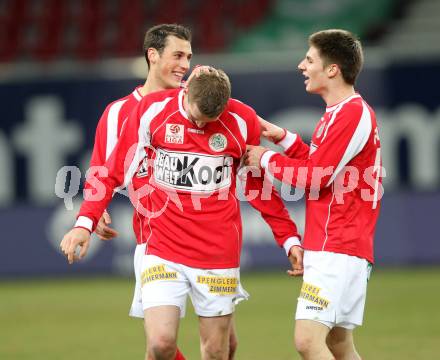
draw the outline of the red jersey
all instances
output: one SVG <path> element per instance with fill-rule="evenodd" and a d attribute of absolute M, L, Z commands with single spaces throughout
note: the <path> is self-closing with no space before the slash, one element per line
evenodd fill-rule
<path fill-rule="evenodd" d="M 98 123 L 95 135 L 95 142 L 90 163 L 90 167 L 103 166 L 115 147 L 123 124 L 131 112 L 142 98 L 142 96 L 139 91 L 140 87 L 136 87 L 132 93 L 122 98 L 111 103 L 107 106 Z M 138 244 L 143 243 L 140 234 L 140 215 L 134 210 L 133 219 L 133 228 L 136 238 Z M 86 182 L 86 188 L 90 187 Z"/>
<path fill-rule="evenodd" d="M 287 157 L 270 151 L 263 154 L 261 164 L 263 168 L 269 169 L 278 179 L 306 189 L 306 220 L 303 247 L 308 250 L 336 252 L 356 256 L 373 262 L 373 238 L 379 211 L 379 202 L 383 192 L 381 181 L 381 164 L 380 143 L 375 115 L 373 111 L 360 95 L 356 94 L 341 102 L 328 108 L 316 126 L 310 146 L 306 145 L 297 134 L 288 133 L 280 143 L 284 147 Z"/>
<path fill-rule="evenodd" d="M 147 242 L 146 252 L 188 266 L 200 268 L 230 268 L 239 266 L 242 238 L 242 233 L 239 203 L 235 193 L 237 172 L 247 144 L 258 145 L 260 135 L 260 127 L 254 110 L 239 101 L 231 99 L 217 121 L 209 123 L 200 128 L 189 120 L 183 107 L 183 90 L 175 89 L 151 94 L 144 97 L 125 123 L 118 142 L 105 166 L 108 170 L 108 177 L 102 176 L 97 178 L 105 187 L 105 195 L 92 201 L 86 197 L 79 214 L 79 219 L 89 219 L 89 228 L 94 229 L 103 211 L 111 200 L 113 190 L 131 184 L 131 199 L 137 211 L 143 214 L 141 221 L 141 237 L 143 242 Z M 281 245 L 297 235 L 296 227 L 290 219 L 282 201 L 271 185 L 268 197 L 257 196 L 251 202 L 262 214 L 271 227 L 277 242 Z M 263 177 L 248 177 L 247 190 L 257 189 L 261 192 L 263 185 Z"/>

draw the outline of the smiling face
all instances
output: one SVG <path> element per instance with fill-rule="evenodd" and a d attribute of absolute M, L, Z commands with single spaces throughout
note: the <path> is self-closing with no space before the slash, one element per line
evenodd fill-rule
<path fill-rule="evenodd" d="M 307 92 L 317 94 L 322 94 L 328 86 L 329 76 L 329 69 L 324 63 L 321 57 L 317 48 L 311 46 L 307 52 L 305 57 L 298 65 L 298 69 L 306 78 L 305 82 Z"/>
<path fill-rule="evenodd" d="M 189 41 L 181 39 L 173 35 L 169 35 L 166 40 L 166 44 L 161 53 L 153 48 L 148 48 L 148 54 L 150 61 L 150 71 L 149 76 L 153 76 L 161 88 L 166 89 L 179 87 L 183 78 L 190 66 L 190 62 L 192 55 L 191 45 Z"/>

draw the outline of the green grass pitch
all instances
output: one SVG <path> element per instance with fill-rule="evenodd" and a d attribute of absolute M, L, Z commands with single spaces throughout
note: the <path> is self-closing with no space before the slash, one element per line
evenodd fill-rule
<path fill-rule="evenodd" d="M 132 295 L 132 280 L 123 278 L 83 278 L 77 279 L 0 281 L 0 359 L 9 360 L 65 360 L 82 359 L 89 360 L 143 359 L 144 343 L 142 321 L 128 318 L 127 314 Z M 354 331 L 358 349 L 364 359 L 378 360 L 437 359 L 439 351 L 440 327 L 440 268 L 426 269 L 388 269 L 374 272 L 369 284 L 364 326 Z M 301 283 L 301 279 L 291 279 L 281 271 L 277 273 L 245 273 L 241 280 L 252 297 L 237 307 L 236 320 L 239 338 L 238 360 L 276 360 L 299 359 L 293 348 L 292 340 L 295 305 Z M 179 345 L 189 360 L 200 358 L 199 351 L 197 321 L 189 301 L 187 317 L 181 323 Z"/>

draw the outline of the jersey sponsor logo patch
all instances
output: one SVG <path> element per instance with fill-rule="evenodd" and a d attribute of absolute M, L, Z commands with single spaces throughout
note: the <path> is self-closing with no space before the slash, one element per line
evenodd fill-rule
<path fill-rule="evenodd" d="M 142 162 L 141 166 L 139 168 L 136 176 L 139 178 L 140 178 L 144 177 L 148 175 L 148 160 L 146 156 Z"/>
<path fill-rule="evenodd" d="M 183 144 L 184 140 L 184 125 L 176 124 L 166 124 L 165 143 L 179 144 Z"/>
<path fill-rule="evenodd" d="M 208 287 L 210 293 L 221 295 L 229 295 L 237 293 L 237 287 L 239 282 L 237 278 L 235 277 L 210 276 L 202 276 L 198 275 L 197 278 L 197 283 L 202 284 L 206 284 Z"/>
<path fill-rule="evenodd" d="M 157 149 L 154 164 L 154 178 L 156 182 L 161 185 L 179 190 L 204 193 L 214 191 L 231 186 L 231 177 L 233 162 L 233 158 L 229 156 L 219 156 L 184 152 L 186 153 L 167 151 L 161 149 Z"/>
<path fill-rule="evenodd" d="M 160 264 L 148 268 L 144 271 L 142 272 L 141 277 L 141 283 L 143 287 L 146 283 L 148 283 L 160 280 L 176 280 L 177 278 L 177 272 L 175 271 L 167 271 L 164 264 Z"/>
<path fill-rule="evenodd" d="M 304 282 L 303 283 L 300 293 L 299 298 L 306 300 L 313 303 L 318 306 L 323 308 L 327 308 L 329 306 L 330 302 L 330 301 L 320 295 L 321 288 L 318 287 L 314 285 Z"/>
<path fill-rule="evenodd" d="M 218 152 L 222 151 L 226 148 L 227 144 L 227 139 L 223 134 L 219 133 L 214 133 L 209 139 L 209 145 L 212 151 Z"/>

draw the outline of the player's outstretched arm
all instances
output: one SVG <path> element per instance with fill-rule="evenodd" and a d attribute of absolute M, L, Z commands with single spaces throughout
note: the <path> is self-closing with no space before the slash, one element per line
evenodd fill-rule
<path fill-rule="evenodd" d="M 67 233 L 66 233 L 61 242 L 60 245 L 61 250 L 68 260 L 69 264 L 73 264 L 74 262 L 79 260 L 85 257 L 87 253 L 89 247 L 90 239 L 91 235 L 89 231 L 83 228 L 74 228 Z M 79 257 L 77 254 L 77 249 L 80 248 Z"/>
<path fill-rule="evenodd" d="M 261 127 L 261 136 L 272 142 L 277 145 L 282 147 L 286 155 L 290 157 L 301 159 L 307 159 L 309 154 L 309 146 L 305 143 L 302 140 L 298 134 L 292 133 L 280 127 L 265 120 L 257 115 L 260 127 Z"/>
<path fill-rule="evenodd" d="M 246 197 L 252 207 L 259 211 L 262 217 L 272 230 L 275 240 L 280 247 L 284 247 L 288 256 L 290 248 L 294 245 L 301 245 L 299 236 L 296 225 L 292 220 L 280 196 L 274 187 L 269 177 L 265 176 L 264 171 L 257 171 L 255 174 L 254 171 L 247 171 L 244 188 Z M 246 140 L 247 148 L 260 148 L 263 154 L 268 149 L 258 146 L 260 142 L 260 136 L 262 128 L 259 121 L 260 117 L 256 114 L 254 110 L 249 108 L 244 108 L 243 117 L 247 123 L 247 138 Z M 243 157 L 244 163 L 249 166 L 249 155 L 247 151 Z M 259 159 L 255 162 L 259 164 Z"/>
<path fill-rule="evenodd" d="M 370 118 L 364 115 L 363 108 L 354 105 L 350 108 L 347 104 L 345 109 L 341 110 L 333 124 L 326 129 L 320 144 L 311 152 L 305 152 L 308 148 L 296 134 L 288 133 L 281 143 L 286 142 L 284 147 L 286 156 L 271 151 L 258 146 L 248 146 L 244 164 L 254 167 L 260 167 L 272 173 L 274 177 L 281 181 L 292 185 L 298 188 L 302 188 L 319 190 L 330 185 L 344 168 L 346 164 L 362 150 L 367 142 L 372 130 Z M 291 170 L 287 177 L 287 169 Z"/>

